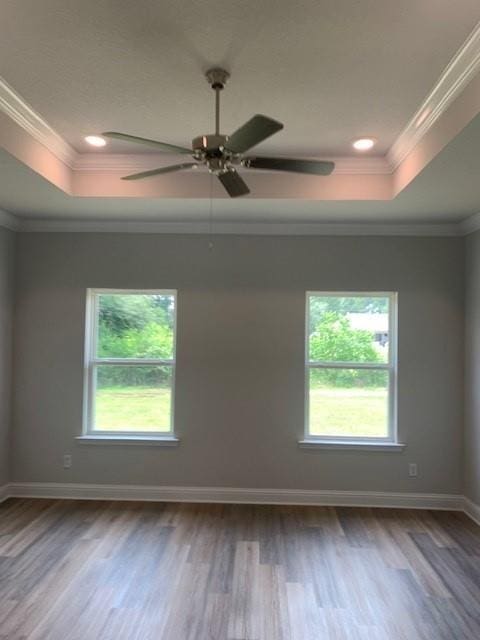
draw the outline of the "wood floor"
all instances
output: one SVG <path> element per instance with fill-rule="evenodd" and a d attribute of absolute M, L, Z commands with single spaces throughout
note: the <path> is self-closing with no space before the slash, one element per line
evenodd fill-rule
<path fill-rule="evenodd" d="M 480 639 L 480 529 L 463 514 L 407 510 L 142 503 L 11 499 L 0 505 L 0 640 L 319 640 L 433 640 Z"/>

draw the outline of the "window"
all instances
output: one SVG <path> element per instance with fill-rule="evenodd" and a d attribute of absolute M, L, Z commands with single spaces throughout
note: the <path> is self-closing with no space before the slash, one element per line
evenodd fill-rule
<path fill-rule="evenodd" d="M 306 352 L 306 440 L 388 443 L 396 441 L 395 409 L 396 369 L 396 293 L 325 293 L 307 292 Z"/>
<path fill-rule="evenodd" d="M 131 435 L 142 436 L 172 435 L 173 430 L 173 406 L 175 367 L 176 292 L 169 291 L 88 290 L 85 383 L 85 416 L 84 435 L 111 436 Z"/>

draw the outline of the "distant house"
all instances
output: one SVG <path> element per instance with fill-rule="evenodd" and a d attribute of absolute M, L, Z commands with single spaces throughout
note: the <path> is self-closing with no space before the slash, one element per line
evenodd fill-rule
<path fill-rule="evenodd" d="M 388 343 L 389 327 L 389 319 L 387 313 L 347 313 L 346 315 L 352 329 L 368 331 L 374 334 L 374 341 L 383 347 Z"/>

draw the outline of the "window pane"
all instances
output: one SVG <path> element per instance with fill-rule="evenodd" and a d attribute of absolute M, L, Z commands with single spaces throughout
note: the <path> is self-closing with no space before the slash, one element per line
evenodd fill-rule
<path fill-rule="evenodd" d="M 174 343 L 173 339 L 175 304 L 174 295 L 162 294 L 120 294 L 98 294 L 98 326 L 97 357 L 104 358 L 146 358 L 173 359 Z"/>
<path fill-rule="evenodd" d="M 350 369 L 312 369 L 310 371 L 309 408 L 309 431 L 311 435 L 341 437 L 388 437 L 388 372 L 380 370 Z"/>
<path fill-rule="evenodd" d="M 101 365 L 96 367 L 95 413 L 94 425 L 96 430 L 129 431 L 170 431 L 171 401 L 172 367 L 165 366 Z"/>
<path fill-rule="evenodd" d="M 321 296 L 311 295 L 309 299 L 309 357 L 311 361 L 373 363 L 389 361 L 389 297 Z"/>

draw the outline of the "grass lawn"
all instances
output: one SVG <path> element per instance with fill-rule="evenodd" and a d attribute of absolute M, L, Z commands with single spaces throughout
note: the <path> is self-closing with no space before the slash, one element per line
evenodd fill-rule
<path fill-rule="evenodd" d="M 388 414 L 387 397 L 387 391 L 383 388 L 365 389 L 322 387 L 312 387 L 310 391 L 310 431 L 312 435 L 345 436 L 367 436 L 386 437 L 387 433 Z"/>
<path fill-rule="evenodd" d="M 352 435 L 385 436 L 387 427 L 387 393 L 385 389 L 367 389 L 320 387 L 315 387 L 310 390 L 310 428 L 313 435 L 348 436 Z M 170 390 L 165 388 L 147 387 L 111 387 L 98 389 L 96 397 L 96 425 L 99 430 L 125 430 L 136 429 L 140 431 L 168 431 L 170 426 Z"/>
<path fill-rule="evenodd" d="M 110 387 L 98 389 L 96 396 L 96 428 L 100 430 L 109 430 L 170 431 L 170 389 L 157 387 Z"/>

